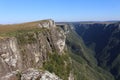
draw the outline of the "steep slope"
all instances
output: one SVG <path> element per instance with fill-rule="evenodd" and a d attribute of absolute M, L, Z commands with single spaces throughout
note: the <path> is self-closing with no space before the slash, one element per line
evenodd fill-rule
<path fill-rule="evenodd" d="M 72 61 L 72 69 L 74 73 L 75 79 L 76 80 L 114 80 L 113 76 L 108 72 L 103 70 L 103 69 L 97 66 L 97 62 L 93 55 L 94 53 L 94 52 L 87 48 L 84 44 L 84 43 L 81 38 L 75 31 L 73 27 L 75 27 L 71 24 L 60 24 L 58 25 L 62 27 L 61 28 L 65 31 L 66 35 L 66 43 L 68 47 L 69 51 Z"/>
<path fill-rule="evenodd" d="M 65 47 L 65 43 L 66 37 L 61 29 L 55 25 L 54 21 L 50 20 L 45 20 L 41 21 L 35 22 L 21 24 L 9 25 L 4 25 L 0 26 L 0 80 L 35 80 L 42 79 L 43 76 L 44 78 L 44 74 L 49 76 L 45 78 L 58 80 L 63 79 L 63 80 L 67 80 L 69 76 L 70 72 L 70 62 L 67 50 Z M 50 71 L 48 72 L 44 71 L 46 70 Z M 54 75 L 54 74 L 51 73 L 55 73 L 57 76 Z M 61 78 L 56 77 L 58 76 Z"/>
<path fill-rule="evenodd" d="M 89 27 L 89 25 L 93 25 L 93 23 L 88 25 L 89 24 L 81 24 L 85 26 L 83 27 L 79 27 L 76 25 L 82 25 L 77 23 L 59 24 L 56 25 L 53 20 L 44 20 L 40 21 L 32 22 L 27 23 L 10 25 L 0 25 L 0 76 L 0 80 L 46 80 L 44 79 L 53 80 L 114 80 L 114 78 L 110 73 L 105 70 L 104 71 L 101 67 L 109 70 L 115 77 L 115 78 L 119 80 L 119 55 L 116 53 L 119 53 L 119 42 L 120 37 L 119 36 L 119 32 L 120 28 L 118 26 L 119 23 L 115 25 L 114 29 L 111 27 L 115 24 L 114 23 L 110 24 L 95 24 L 94 25 L 98 26 L 99 25 L 99 27 L 95 28 Z M 100 37 L 98 37 L 99 36 L 103 36 L 105 40 L 101 40 L 104 42 L 99 43 L 99 41 Z M 92 32 L 96 30 L 93 29 L 97 29 L 97 34 L 98 34 L 96 39 L 96 36 L 95 38 L 96 34 Z M 94 34 L 94 37 L 90 37 Z M 116 51 L 114 55 L 113 54 L 114 51 Z M 98 64 L 101 66 L 99 68 Z M 103 26 L 101 29 L 101 25 Z M 101 45 L 100 47 L 98 46 Z M 113 56 L 115 57 L 110 57 Z"/>
<path fill-rule="evenodd" d="M 78 35 L 80 35 L 83 39 L 85 43 L 88 47 L 94 51 L 95 51 L 95 56 L 98 61 L 98 65 L 105 69 L 109 71 L 115 76 L 116 80 L 119 80 L 120 78 L 120 73 L 119 69 L 120 67 L 119 62 L 120 62 L 119 58 L 120 50 L 120 23 L 118 22 L 102 22 L 98 23 L 92 22 L 90 23 L 73 23 L 75 31 L 76 31 Z"/>

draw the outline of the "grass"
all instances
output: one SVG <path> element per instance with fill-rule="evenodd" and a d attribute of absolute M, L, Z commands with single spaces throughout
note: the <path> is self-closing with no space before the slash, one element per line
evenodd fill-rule
<path fill-rule="evenodd" d="M 48 22 L 48 20 L 42 20 L 40 21 L 30 22 L 18 24 L 12 24 L 4 25 L 0 25 L 0 32 L 7 32 L 21 30 L 27 30 L 37 28 L 39 28 L 38 24 L 41 23 Z"/>
<path fill-rule="evenodd" d="M 40 23 L 46 22 L 49 20 L 43 20 L 41 21 L 31 22 L 19 24 L 12 24 L 4 25 L 0 25 L 0 36 L 2 37 L 9 36 L 13 35 L 14 36 L 17 32 L 24 31 L 36 30 L 40 30 L 39 26 L 37 25 Z"/>

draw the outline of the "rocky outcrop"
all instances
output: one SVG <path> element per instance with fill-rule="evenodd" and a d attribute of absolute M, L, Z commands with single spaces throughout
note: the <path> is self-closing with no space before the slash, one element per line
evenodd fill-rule
<path fill-rule="evenodd" d="M 22 72 L 17 71 L 13 71 L 10 73 L 9 73 L 0 79 L 3 80 L 63 80 L 61 79 L 57 76 L 54 74 L 47 71 L 38 70 L 36 69 L 30 68 Z"/>
<path fill-rule="evenodd" d="M 46 20 L 38 23 L 38 26 L 40 30 L 34 31 L 35 30 L 26 31 L 22 31 L 15 33 L 15 36 L 11 37 L 4 37 L 0 38 L 0 79 L 2 76 L 2 79 L 7 80 L 17 80 L 17 77 L 13 75 L 16 75 L 16 70 L 18 70 L 22 72 L 29 68 L 36 68 L 38 69 L 43 67 L 43 63 L 49 60 L 49 59 L 48 55 L 54 53 L 55 51 L 58 55 L 62 55 L 64 53 L 65 43 L 66 36 L 65 36 L 63 31 L 55 25 L 54 21 L 50 20 Z M 24 80 L 31 80 L 26 77 L 27 75 L 30 78 L 29 76 L 33 74 L 34 77 L 34 75 L 38 77 L 40 76 L 38 75 L 42 73 L 40 73 L 35 71 L 35 74 L 33 69 L 33 71 L 30 70 L 30 74 L 27 73 L 23 74 L 22 75 L 21 79 Z M 45 76 L 48 76 L 49 79 L 47 80 L 60 80 L 48 72 L 44 72 L 46 73 L 42 74 L 41 80 L 45 79 Z M 6 79 L 6 78 L 10 77 L 10 79 Z M 11 79 L 14 77 L 16 79 Z M 35 79 L 32 79 L 33 80 L 37 79 L 36 78 L 35 76 Z M 4 75 L 9 74 L 6 76 Z"/>
<path fill-rule="evenodd" d="M 48 28 L 48 29 L 52 27 L 56 27 L 55 22 L 53 20 L 49 19 L 50 20 L 43 21 L 38 24 L 39 27 L 42 28 Z"/>

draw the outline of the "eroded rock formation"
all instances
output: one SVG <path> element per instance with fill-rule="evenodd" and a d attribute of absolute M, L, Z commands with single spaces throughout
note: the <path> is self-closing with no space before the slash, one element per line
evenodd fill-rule
<path fill-rule="evenodd" d="M 17 76 L 19 71 L 24 73 L 20 74 L 20 79 L 23 80 L 34 80 L 38 79 L 43 80 L 46 78 L 46 80 L 61 80 L 55 76 L 55 75 L 48 72 L 43 72 L 43 73 L 39 71 L 33 69 L 29 69 L 30 68 L 34 68 L 39 69 L 43 67 L 43 63 L 49 60 L 48 54 L 51 54 L 55 52 L 59 55 L 63 54 L 64 53 L 65 43 L 66 36 L 65 36 L 63 31 L 56 27 L 54 21 L 50 20 L 46 20 L 44 21 L 40 21 L 42 22 L 38 23 L 38 28 L 39 26 L 40 31 L 36 31 L 32 30 L 23 32 L 17 32 L 15 36 L 9 37 L 4 37 L 0 38 L 0 80 L 18 80 L 19 77 Z M 28 71 L 27 72 L 23 72 L 27 70 L 28 68 Z M 46 77 L 47 76 L 49 77 Z"/>

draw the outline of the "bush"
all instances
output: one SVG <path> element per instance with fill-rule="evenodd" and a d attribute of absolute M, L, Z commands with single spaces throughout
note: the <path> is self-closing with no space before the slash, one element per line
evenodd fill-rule
<path fill-rule="evenodd" d="M 69 57 L 65 55 L 59 55 L 56 53 L 52 53 L 54 54 L 50 54 L 49 57 L 49 61 L 45 62 L 43 66 L 45 69 L 51 72 L 53 72 L 57 75 L 64 80 L 67 80 L 70 72 L 70 67 L 71 65 L 69 61 Z M 65 65 L 65 61 L 67 64 L 68 65 Z"/>

